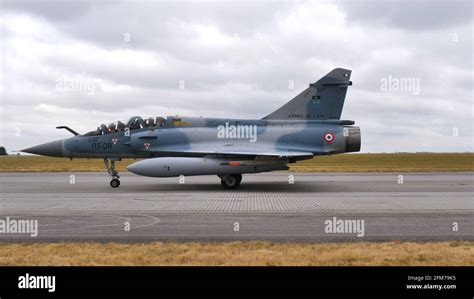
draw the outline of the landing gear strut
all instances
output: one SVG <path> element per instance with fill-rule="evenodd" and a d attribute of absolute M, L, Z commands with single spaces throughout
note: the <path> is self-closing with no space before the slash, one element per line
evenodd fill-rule
<path fill-rule="evenodd" d="M 231 175 L 219 176 L 221 179 L 221 184 L 224 189 L 230 190 L 234 190 L 238 188 L 240 184 L 242 179 L 242 175 L 240 174 L 235 174 Z"/>
<path fill-rule="evenodd" d="M 110 185 L 112 188 L 116 188 L 120 186 L 120 182 L 118 173 L 115 168 L 115 159 L 112 159 L 104 158 L 104 163 L 108 173 L 112 178 L 111 182 L 110 180 Z M 109 162 L 110 160 L 110 164 L 109 166 Z"/>

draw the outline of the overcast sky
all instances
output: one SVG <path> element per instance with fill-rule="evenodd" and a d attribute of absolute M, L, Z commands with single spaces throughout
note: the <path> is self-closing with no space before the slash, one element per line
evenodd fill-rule
<path fill-rule="evenodd" d="M 58 125 L 67 125 L 82 133 L 95 129 L 99 124 L 120 120 L 125 121 L 133 115 L 151 116 L 172 115 L 244 118 L 261 118 L 284 104 L 307 86 L 336 67 L 351 68 L 353 85 L 349 89 L 341 118 L 354 120 L 362 129 L 362 152 L 427 151 L 473 151 L 473 1 L 367 1 L 257 1 L 240 2 L 97 1 L 70 1 L 3 1 L 1 9 L 1 144 L 11 151 L 70 136 L 69 132 L 54 129 Z M 396 85 L 400 80 L 412 83 L 401 87 Z"/>

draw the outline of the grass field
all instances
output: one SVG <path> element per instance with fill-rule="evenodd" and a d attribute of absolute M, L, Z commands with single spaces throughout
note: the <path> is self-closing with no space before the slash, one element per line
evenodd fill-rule
<path fill-rule="evenodd" d="M 347 154 L 328 156 L 322 156 L 316 157 L 310 160 L 301 161 L 290 165 L 290 171 L 295 172 L 430 172 L 439 171 L 443 172 L 452 171 L 474 171 L 474 153 L 399 153 L 395 154 Z M 94 171 L 105 171 L 103 161 L 99 159 L 78 159 L 70 160 L 66 158 L 56 158 L 33 156 L 0 156 L 0 172 L 71 172 Z M 125 171 L 127 166 L 137 160 L 129 159 L 125 159 L 117 164 L 117 171 Z"/>
<path fill-rule="evenodd" d="M 446 171 L 474 171 L 474 153 L 397 153 L 395 154 L 346 154 L 329 156 L 317 157 L 310 160 L 301 161 L 291 165 L 290 171 L 307 171 L 330 172 L 423 172 Z"/>
<path fill-rule="evenodd" d="M 157 242 L 124 244 L 118 243 L 68 243 L 0 244 L 0 265 L 136 265 L 190 265 L 241 266 L 245 265 L 266 266 L 291 265 L 301 266 L 312 265 L 332 265 L 337 266 L 360 265 L 408 265 L 412 266 L 425 265 L 474 265 L 474 242 L 461 241 L 445 242 L 384 242 L 326 243 L 313 244 L 309 243 L 277 243 L 254 241 L 247 242 L 213 243 L 178 243 L 174 242 L 166 243 Z"/>

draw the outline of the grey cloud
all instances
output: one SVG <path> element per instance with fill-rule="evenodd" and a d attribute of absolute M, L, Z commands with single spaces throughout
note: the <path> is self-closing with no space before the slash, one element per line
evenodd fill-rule
<path fill-rule="evenodd" d="M 444 28 L 466 23 L 472 22 L 472 1 L 466 0 L 443 1 L 435 0 L 437 1 L 422 0 L 415 1 L 401 0 L 403 1 L 393 0 L 380 1 L 372 0 L 361 0 L 357 1 L 339 1 L 340 5 L 347 14 L 347 19 L 349 23 L 362 23 L 373 26 L 392 26 L 407 30 L 430 30 Z"/>
<path fill-rule="evenodd" d="M 128 1 L 120 1 L 110 2 L 106 1 L 88 2 L 70 1 L 64 2 L 58 1 L 37 2 L 31 1 L 6 1 L 5 9 L 17 12 L 26 12 L 44 17 L 56 24 L 65 32 L 73 37 L 91 42 L 106 47 L 133 47 L 145 49 L 172 49 L 172 53 L 181 52 L 185 55 L 192 55 L 196 52 L 186 52 L 186 45 L 194 33 L 183 30 L 185 25 L 197 24 L 217 26 L 224 33 L 228 35 L 245 38 L 252 35 L 261 28 L 266 30 L 274 16 L 276 11 L 290 11 L 292 3 L 273 3 L 265 1 L 252 3 L 248 2 L 200 2 L 144 1 L 140 2 Z M 125 33 L 129 33 L 133 43 L 127 44 L 123 43 Z"/>
<path fill-rule="evenodd" d="M 49 20 L 54 21 L 67 21 L 78 17 L 87 13 L 92 6 L 93 2 L 100 3 L 100 1 L 77 1 L 73 0 L 69 1 L 47 0 L 42 1 L 26 0 L 2 0 L 2 9 L 11 10 L 18 13 L 29 13 L 44 17 Z"/>
<path fill-rule="evenodd" d="M 353 85 L 348 92 L 343 118 L 356 120 L 363 130 L 363 151 L 441 151 L 472 150 L 472 16 L 466 16 L 466 4 L 456 2 L 446 17 L 441 13 L 451 2 L 430 4 L 423 1 L 381 4 L 376 9 L 367 2 L 231 2 L 218 3 L 162 2 L 73 2 L 21 3 L 8 1 L 4 6 L 7 23 L 12 17 L 29 16 L 34 24 L 46 27 L 48 32 L 18 31 L 7 26 L 1 41 L 5 44 L 2 95 L 2 140 L 8 149 L 31 145 L 62 136 L 53 128 L 60 124 L 67 124 L 82 132 L 94 129 L 99 123 L 126 119 L 133 115 L 170 115 L 177 114 L 194 116 L 260 118 L 276 109 L 334 67 L 346 67 L 353 70 Z M 406 92 L 381 92 L 380 79 L 389 76 L 415 77 L 421 80 L 421 94 L 416 96 Z M 58 91 L 55 87 L 61 76 L 83 76 L 97 82 L 97 89 L 93 95 L 83 91 Z M 460 138 L 447 141 L 453 127 L 459 128 Z M 25 134 L 19 138 L 12 134 L 15 127 L 23 127 Z M 184 91 L 178 88 L 180 79 L 185 81 Z M 124 41 L 124 33 L 130 33 L 130 42 Z M 290 79 L 295 83 L 294 89 L 288 89 Z M 453 42 L 453 33 L 459 39 Z"/>

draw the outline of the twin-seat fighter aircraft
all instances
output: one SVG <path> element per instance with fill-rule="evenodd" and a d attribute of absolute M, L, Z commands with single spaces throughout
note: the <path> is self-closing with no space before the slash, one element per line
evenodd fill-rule
<path fill-rule="evenodd" d="M 287 164 L 317 156 L 359 151 L 361 144 L 360 128 L 354 126 L 354 121 L 340 119 L 348 87 L 352 84 L 350 80 L 351 70 L 337 68 L 307 88 L 290 101 L 272 113 L 261 119 L 230 119 L 174 116 L 143 118 L 137 116 L 133 117 L 126 123 L 112 123 L 107 126 L 103 124 L 95 130 L 82 135 L 66 126 L 56 127 L 70 131 L 74 136 L 70 138 L 51 142 L 25 149 L 23 152 L 47 156 L 74 158 L 102 158 L 108 173 L 111 177 L 110 186 L 115 188 L 120 186 L 119 176 L 114 163 L 124 158 L 138 158 L 142 159 L 128 166 L 129 171 L 138 175 L 153 177 L 170 177 L 204 175 L 218 175 L 224 189 L 238 189 L 244 173 L 256 173 L 290 169 Z"/>

